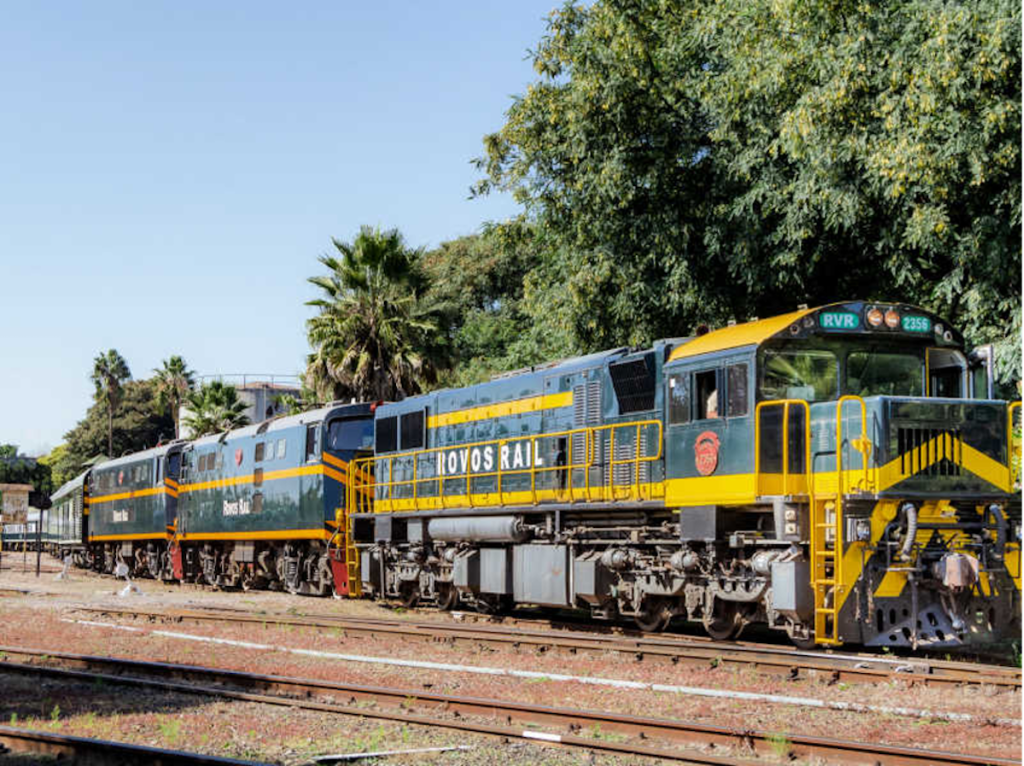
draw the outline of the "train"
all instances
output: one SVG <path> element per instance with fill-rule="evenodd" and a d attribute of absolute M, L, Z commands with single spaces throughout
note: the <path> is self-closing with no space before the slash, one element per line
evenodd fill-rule
<path fill-rule="evenodd" d="M 389 599 L 450 609 L 460 606 L 490 613 L 525 604 L 581 612 L 598 621 L 631 621 L 644 631 L 664 630 L 673 620 L 698 622 L 713 639 L 731 640 L 752 623 L 779 631 L 800 647 L 854 644 L 871 647 L 952 649 L 1014 639 L 1020 633 L 1021 523 L 1018 442 L 1013 435 L 1021 404 L 992 398 L 990 366 L 977 365 L 956 328 L 932 312 L 905 303 L 844 301 L 655 342 L 647 348 L 620 348 L 507 373 L 479 385 L 436 391 L 395 402 L 336 404 L 189 441 L 178 441 L 95 466 L 54 494 L 54 506 L 80 510 L 81 519 L 60 523 L 55 548 L 102 572 L 123 561 L 136 575 L 229 588 L 275 588 L 298 594 Z"/>

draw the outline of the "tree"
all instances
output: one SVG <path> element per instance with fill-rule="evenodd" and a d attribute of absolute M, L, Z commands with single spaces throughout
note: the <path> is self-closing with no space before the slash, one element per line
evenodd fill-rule
<path fill-rule="evenodd" d="M 80 473 L 82 469 L 69 454 L 68 444 L 61 444 L 54 448 L 46 455 L 39 458 L 38 462 L 50 467 L 53 488 L 57 489 Z"/>
<path fill-rule="evenodd" d="M 1020 5 L 1001 0 L 986 3 L 907 0 L 887 3 L 751 0 L 599 0 L 587 8 L 568 4 L 554 14 L 532 60 L 540 78 L 512 103 L 503 128 L 486 138 L 477 193 L 503 189 L 525 204 L 521 222 L 535 229 L 546 244 L 534 273 L 559 292 L 548 294 L 550 309 L 540 320 L 567 331 L 571 345 L 582 351 L 682 334 L 698 324 L 788 311 L 797 305 L 854 297 L 917 303 L 948 317 L 975 343 L 1000 342 L 1002 378 L 1020 375 Z"/>
<path fill-rule="evenodd" d="M 112 446 L 109 439 L 111 433 L 108 422 L 108 410 L 105 402 L 97 401 L 87 412 L 84 418 L 64 436 L 66 449 L 58 464 L 60 471 L 74 475 L 83 470 L 86 464 L 98 458 L 113 457 L 150 448 L 174 434 L 174 422 L 161 404 L 153 380 L 126 381 L 121 390 L 121 400 L 112 424 Z"/>
<path fill-rule="evenodd" d="M 35 490 L 48 496 L 56 489 L 52 479 L 50 466 L 41 461 L 22 457 L 12 457 L 0 460 L 0 483 L 25 484 L 31 484 Z"/>
<path fill-rule="evenodd" d="M 168 359 L 163 361 L 161 367 L 154 370 L 157 389 L 159 400 L 163 406 L 168 406 L 175 424 L 174 433 L 176 439 L 180 437 L 179 410 L 186 394 L 194 388 L 195 383 L 194 372 L 189 369 L 181 356 L 173 355 Z"/>
<path fill-rule="evenodd" d="M 421 268 L 421 251 L 408 248 L 397 228 L 385 231 L 364 226 L 351 243 L 332 240 L 338 256 L 324 255 L 319 260 L 330 271 L 327 275 L 311 277 L 308 281 L 322 290 L 322 297 L 307 302 L 319 312 L 307 322 L 307 338 L 313 350 L 308 357 L 306 383 L 317 392 L 318 398 L 327 401 L 351 396 L 361 400 L 397 399 L 419 392 L 424 384 L 432 382 L 447 359 L 440 307 L 425 298 L 427 283 Z"/>
<path fill-rule="evenodd" d="M 441 372 L 441 383 L 453 386 L 472 385 L 496 373 L 542 360 L 531 353 L 524 353 L 524 338 L 530 335 L 532 319 L 524 309 L 524 275 L 530 272 L 537 261 L 531 238 L 513 236 L 520 232 L 501 226 L 487 226 L 482 233 L 457 238 L 423 254 L 422 265 L 429 282 L 428 299 L 444 308 L 444 327 L 454 366 Z"/>
<path fill-rule="evenodd" d="M 11 444 L 0 444 L 0 459 L 16 458 L 18 455 L 18 446 Z"/>
<path fill-rule="evenodd" d="M 245 412 L 247 404 L 239 399 L 237 389 L 220 381 L 214 380 L 188 392 L 185 398 L 186 405 L 189 412 L 185 419 L 185 424 L 190 430 L 193 438 L 229 430 L 247 425 L 250 421 Z"/>
<path fill-rule="evenodd" d="M 132 377 L 127 364 L 116 350 L 110 349 L 105 354 L 101 353 L 94 360 L 94 365 L 91 378 L 95 386 L 95 400 L 104 402 L 107 410 L 108 434 L 108 454 L 113 454 L 113 419 L 122 395 L 122 385 Z"/>

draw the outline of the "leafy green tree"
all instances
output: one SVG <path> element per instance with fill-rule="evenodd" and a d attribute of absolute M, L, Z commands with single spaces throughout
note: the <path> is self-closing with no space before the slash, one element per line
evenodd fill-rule
<path fill-rule="evenodd" d="M 599 0 L 587 8 L 570 4 L 555 12 L 532 60 L 539 78 L 511 105 L 503 128 L 486 138 L 477 193 L 506 189 L 525 205 L 522 222 L 537 231 L 544 244 L 535 274 L 549 311 L 537 317 L 581 351 L 684 333 L 701 322 L 718 323 L 852 297 L 909 301 L 934 309 L 961 327 L 972 343 L 999 343 L 1002 378 L 1019 377 L 1020 291 L 1021 68 L 1019 3 L 906 0 L 881 4 L 811 0 Z"/>
<path fill-rule="evenodd" d="M 486 379 L 494 373 L 542 360 L 531 353 L 524 353 L 524 339 L 531 331 L 532 318 L 526 312 L 524 302 L 524 277 L 538 261 L 529 238 L 513 236 L 513 228 L 490 225 L 483 232 L 442 243 L 438 248 L 424 253 L 421 264 L 429 282 L 428 298 L 444 309 L 444 322 L 454 366 L 441 372 L 440 381 L 446 385 L 469 385 Z"/>
<path fill-rule="evenodd" d="M 79 474 L 82 469 L 70 459 L 68 444 L 61 444 L 54 448 L 47 454 L 38 459 L 39 463 L 49 466 L 54 491 Z"/>
<path fill-rule="evenodd" d="M 92 405 L 82 420 L 64 436 L 66 449 L 58 464 L 62 472 L 70 472 L 72 476 L 83 470 L 87 463 L 100 459 L 114 457 L 150 448 L 174 434 L 174 422 L 161 404 L 153 380 L 126 381 L 121 388 L 121 399 L 110 430 L 108 423 L 108 410 L 105 402 L 99 401 Z M 112 432 L 112 448 L 109 438 Z"/>
<path fill-rule="evenodd" d="M 55 488 L 52 477 L 50 466 L 43 462 L 28 458 L 15 456 L 0 459 L 0 483 L 25 484 L 31 484 L 35 490 L 48 496 Z"/>
<path fill-rule="evenodd" d="M 108 455 L 113 453 L 113 422 L 115 414 L 122 397 L 122 389 L 125 382 L 132 377 L 126 362 L 116 350 L 110 349 L 105 354 L 101 353 L 95 358 L 91 379 L 95 386 L 95 399 L 104 403 L 107 409 L 108 439 L 107 443 Z"/>
<path fill-rule="evenodd" d="M 176 439 L 180 437 L 179 410 L 187 393 L 193 389 L 195 384 L 194 372 L 190 370 L 181 356 L 173 355 L 168 359 L 163 361 L 161 367 L 154 370 L 154 379 L 156 383 L 159 400 L 162 405 L 169 407 L 175 426 L 174 433 Z"/>
<path fill-rule="evenodd" d="M 436 379 L 437 372 L 448 360 L 440 308 L 425 298 L 427 283 L 420 263 L 423 252 L 408 248 L 397 228 L 385 231 L 363 226 L 351 243 L 332 240 L 338 255 L 323 255 L 320 260 L 330 273 L 308 279 L 322 291 L 322 297 L 307 302 L 319 312 L 307 322 L 307 337 L 312 350 L 307 363 L 306 381 L 322 401 L 350 397 L 362 400 L 397 399 L 420 391 L 422 386 Z"/>
<path fill-rule="evenodd" d="M 18 446 L 11 444 L 0 444 L 0 459 L 16 458 L 18 454 Z"/>
<path fill-rule="evenodd" d="M 190 430 L 193 438 L 238 428 L 248 424 L 250 419 L 245 415 L 246 403 L 238 398 L 238 393 L 236 387 L 214 380 L 188 392 L 184 400 L 189 412 L 185 418 L 184 423 Z"/>

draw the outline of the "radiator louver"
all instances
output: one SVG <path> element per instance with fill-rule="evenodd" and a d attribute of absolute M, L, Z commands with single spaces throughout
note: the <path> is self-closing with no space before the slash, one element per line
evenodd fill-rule
<path fill-rule="evenodd" d="M 897 447 L 901 472 L 905 475 L 914 475 L 920 473 L 930 476 L 959 476 L 961 472 L 962 454 L 961 434 L 959 429 L 944 429 L 899 427 L 897 431 Z"/>

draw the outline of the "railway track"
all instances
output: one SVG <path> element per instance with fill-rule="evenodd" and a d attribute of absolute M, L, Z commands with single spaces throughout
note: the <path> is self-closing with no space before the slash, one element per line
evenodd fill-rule
<path fill-rule="evenodd" d="M 258 762 L 226 758 L 129 744 L 108 740 L 85 738 L 4 726 L 0 726 L 0 753 L 7 751 L 18 754 L 51 756 L 57 760 L 70 759 L 72 763 L 107 764 L 114 766 L 216 766 L 261 766 Z"/>
<path fill-rule="evenodd" d="M 118 684 L 370 718 L 395 721 L 636 757 L 641 756 L 704 764 L 733 764 L 738 756 L 752 763 L 763 757 L 816 758 L 829 763 L 869 763 L 884 766 L 914 764 L 993 764 L 1003 766 L 1021 762 L 1008 759 L 819 737 L 776 734 L 686 722 L 435 693 L 429 691 L 371 686 L 243 672 L 205 667 L 92 656 L 17 647 L 2 647 L 6 660 L 0 663 L 0 673 L 17 673 L 61 679 L 68 682 Z M 728 758 L 706 752 L 713 747 L 730 747 Z M 607 738 L 608 732 L 622 736 L 621 742 Z"/>
<path fill-rule="evenodd" d="M 232 609 L 185 609 L 151 610 L 115 607 L 75 607 L 75 611 L 87 614 L 174 622 L 225 623 L 260 626 L 269 625 L 341 630 L 347 634 L 397 637 L 403 639 L 495 646 L 521 651 L 541 653 L 555 651 L 579 654 L 610 652 L 628 656 L 635 661 L 650 661 L 709 668 L 752 668 L 766 674 L 781 675 L 793 680 L 824 677 L 833 682 L 858 683 L 884 683 L 897 678 L 906 683 L 930 686 L 988 685 L 1009 689 L 1021 689 L 1021 669 L 970 663 L 798 650 L 774 645 L 711 641 L 663 634 L 617 635 L 590 633 L 584 636 L 571 634 L 564 630 L 446 622 L 435 620 L 415 621 L 394 619 L 249 613 Z"/>

